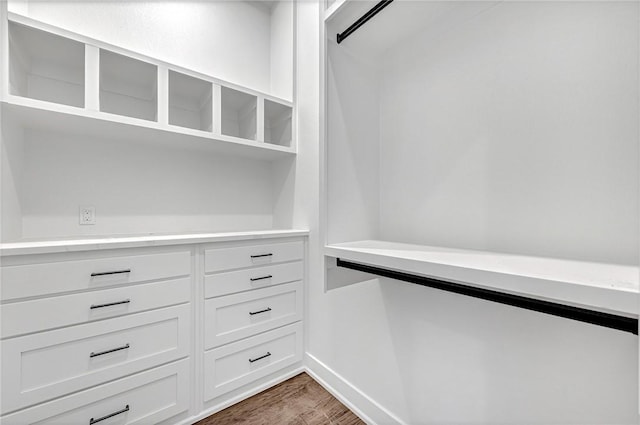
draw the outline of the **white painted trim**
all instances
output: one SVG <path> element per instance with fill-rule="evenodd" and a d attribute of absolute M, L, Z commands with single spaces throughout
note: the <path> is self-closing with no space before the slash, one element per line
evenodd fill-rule
<path fill-rule="evenodd" d="M 343 377 L 334 371 L 321 361 L 311 354 L 306 351 L 304 361 L 305 367 L 305 371 L 315 380 L 342 403 L 369 425 L 397 424 L 402 425 L 408 425 L 408 424 L 367 395 Z"/>
<path fill-rule="evenodd" d="M 254 387 L 242 393 L 237 396 L 216 405 L 208 409 L 201 412 L 197 415 L 187 418 L 177 423 L 176 425 L 183 425 L 192 424 L 229 407 L 270 388 L 299 374 L 307 370 L 301 366 L 293 370 L 283 374 L 256 387 Z"/>

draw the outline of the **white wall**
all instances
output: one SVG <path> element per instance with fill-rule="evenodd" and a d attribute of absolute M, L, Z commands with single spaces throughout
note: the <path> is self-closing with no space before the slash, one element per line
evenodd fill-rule
<path fill-rule="evenodd" d="M 416 45 L 382 60 L 396 80 L 386 80 L 381 93 L 381 107 L 380 175 L 380 229 L 382 237 L 463 246 L 476 242 L 495 249 L 636 263 L 638 228 L 638 19 L 637 3 L 512 2 L 499 5 L 419 49 Z M 307 359 L 316 374 L 341 391 L 364 414 L 377 423 L 436 424 L 576 424 L 637 424 L 638 394 L 638 336 L 387 279 L 374 280 L 324 292 L 319 269 L 313 257 L 308 298 L 309 329 Z M 336 242 L 332 229 L 347 227 L 332 214 L 333 203 L 356 201 L 331 195 L 332 183 L 340 182 L 354 190 L 361 182 L 348 161 L 328 165 L 329 183 L 329 242 Z M 516 220 L 533 220 L 542 213 L 549 227 L 514 229 Z M 551 66 L 543 75 L 531 67 L 543 60 L 557 61 L 572 71 L 566 74 Z M 356 136 L 361 129 L 332 117 L 330 109 L 328 119 L 338 123 L 340 133 Z M 328 137 L 328 161 L 334 149 L 349 151 L 344 138 Z M 340 100 L 355 103 L 361 92 L 348 85 Z M 537 165 L 549 171 L 538 179 L 531 176 Z M 329 74 L 348 76 L 349 69 L 328 69 Z M 504 228 L 497 228 L 489 213 L 505 221 Z M 620 21 L 613 26 L 601 23 L 612 17 Z M 410 102 L 389 92 L 397 88 Z M 532 236 L 532 245 L 523 243 L 526 235 Z M 300 121 L 301 127 L 311 128 L 311 122 Z M 552 239 L 555 245 L 546 244 L 543 235 Z M 363 225 L 351 216 L 354 228 Z M 407 131 L 394 126 L 409 123 Z M 589 59 L 595 47 L 598 58 Z M 339 63 L 331 57 L 329 67 Z M 607 205 L 594 207 L 595 200 Z M 367 141 L 355 138 L 362 147 Z"/>
<path fill-rule="evenodd" d="M 2 195 L 0 198 L 0 240 L 7 240 L 19 238 L 22 230 L 22 213 L 19 195 L 22 185 L 24 154 L 22 143 L 23 134 L 21 130 L 18 126 L 12 124 L 6 116 L 0 114 L 0 192 Z"/>
<path fill-rule="evenodd" d="M 638 70 L 639 42 L 638 2 L 505 2 L 437 37 L 427 31 L 401 43 L 382 59 L 380 115 L 380 212 L 381 238 L 415 243 L 619 263 L 638 264 L 639 202 Z"/>
<path fill-rule="evenodd" d="M 377 125 L 379 117 L 378 75 L 376 66 L 332 42 L 328 45 L 327 75 L 327 85 L 326 89 L 327 101 L 331 106 L 327 111 L 327 138 L 331 141 L 327 150 L 327 195 L 331 200 L 328 206 L 328 223 L 327 236 L 329 243 L 334 243 L 355 240 L 377 238 L 379 226 L 379 133 Z"/>
<path fill-rule="evenodd" d="M 271 53 L 270 62 L 270 72 L 271 82 L 269 94 L 287 99 L 293 99 L 293 51 L 294 47 L 293 28 L 294 21 L 293 16 L 295 10 L 293 1 L 282 1 L 274 4 L 271 10 L 271 28 L 270 49 Z"/>
<path fill-rule="evenodd" d="M 271 18 L 269 8 L 254 2 L 234 1 L 119 1 L 115 0 L 97 1 L 44 1 L 10 0 L 9 9 L 24 13 L 35 19 L 152 57 L 244 86 L 268 93 L 271 87 L 270 70 L 270 56 Z"/>
<path fill-rule="evenodd" d="M 23 238 L 95 234 L 102 235 L 106 234 L 246 230 L 271 228 L 273 203 L 272 194 L 271 164 L 262 161 L 225 157 L 210 153 L 180 149 L 156 148 L 150 145 L 126 141 L 115 142 L 107 138 L 86 140 L 82 137 L 69 134 L 46 134 L 32 130 L 26 134 L 22 190 Z M 96 226 L 82 226 L 78 224 L 78 205 L 92 205 L 96 207 Z"/>

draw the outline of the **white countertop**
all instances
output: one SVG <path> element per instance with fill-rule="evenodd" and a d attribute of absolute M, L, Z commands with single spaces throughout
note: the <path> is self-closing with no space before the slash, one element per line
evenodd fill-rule
<path fill-rule="evenodd" d="M 640 268 L 632 266 L 505 254 L 501 253 L 455 249 L 372 240 L 365 240 L 325 246 L 325 255 L 359 263 L 468 284 L 474 286 L 542 299 L 632 317 L 638 317 L 638 300 Z"/>
<path fill-rule="evenodd" d="M 160 234 L 152 234 L 128 236 L 95 236 L 87 237 L 25 241 L 0 244 L 0 256 L 24 255 L 84 251 L 108 249 L 162 246 L 201 243 L 250 240 L 302 236 L 309 235 L 307 230 L 268 230 L 264 231 L 229 232 L 215 233 Z"/>

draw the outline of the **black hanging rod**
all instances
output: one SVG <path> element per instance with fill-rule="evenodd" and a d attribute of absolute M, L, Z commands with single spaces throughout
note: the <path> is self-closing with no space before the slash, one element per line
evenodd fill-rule
<path fill-rule="evenodd" d="M 337 43 L 339 44 L 351 34 L 357 30 L 361 26 L 369 20 L 392 2 L 394 0 L 383 0 L 379 2 L 356 21 L 343 32 L 337 34 Z"/>
<path fill-rule="evenodd" d="M 338 257 L 336 266 L 377 275 L 384 277 L 417 284 L 441 290 L 530 310 L 583 322 L 627 332 L 638 335 L 638 319 L 561 304 L 537 299 L 480 288 L 423 276 L 343 260 Z"/>

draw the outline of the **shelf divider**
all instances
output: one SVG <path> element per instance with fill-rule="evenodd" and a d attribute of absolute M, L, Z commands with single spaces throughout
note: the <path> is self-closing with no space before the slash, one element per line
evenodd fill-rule
<path fill-rule="evenodd" d="M 99 92 L 100 92 L 99 81 L 100 66 L 99 65 L 100 49 L 97 47 L 89 44 L 85 44 L 85 106 L 86 110 L 99 111 L 100 107 Z"/>
<path fill-rule="evenodd" d="M 157 88 L 158 93 L 157 110 L 158 123 L 162 125 L 168 125 L 169 121 L 169 71 L 167 66 L 159 64 L 157 69 L 158 73 L 157 80 L 158 87 Z"/>
<path fill-rule="evenodd" d="M 264 116 L 265 110 L 264 106 L 265 100 L 263 96 L 258 96 L 257 101 L 256 109 L 257 114 L 256 123 L 256 140 L 261 143 L 265 143 L 264 121 L 265 117 Z"/>
<path fill-rule="evenodd" d="M 222 117 L 221 86 L 220 84 L 213 83 L 212 92 L 212 133 L 218 135 L 222 134 L 222 127 L 221 123 Z"/>

